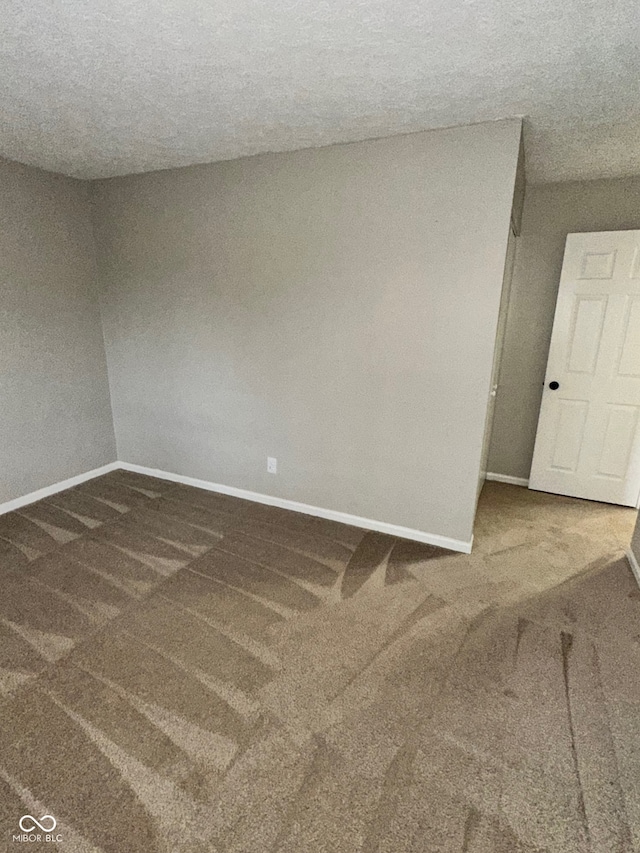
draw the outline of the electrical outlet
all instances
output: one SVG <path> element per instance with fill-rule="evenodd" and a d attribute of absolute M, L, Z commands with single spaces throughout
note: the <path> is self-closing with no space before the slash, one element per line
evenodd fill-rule
<path fill-rule="evenodd" d="M 267 457 L 267 469 L 268 473 L 277 474 L 277 459 L 273 457 Z"/>

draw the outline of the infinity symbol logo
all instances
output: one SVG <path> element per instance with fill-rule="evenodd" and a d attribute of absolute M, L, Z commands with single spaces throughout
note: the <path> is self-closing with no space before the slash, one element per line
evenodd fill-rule
<path fill-rule="evenodd" d="M 57 823 L 56 819 L 50 815 L 44 815 L 38 820 L 29 814 L 22 816 L 19 822 L 20 827 L 24 832 L 31 833 L 37 826 L 42 832 L 49 833 L 55 830 Z M 32 825 L 25 825 L 24 821 L 32 821 Z M 45 825 L 45 822 L 50 822 L 50 825 Z"/>

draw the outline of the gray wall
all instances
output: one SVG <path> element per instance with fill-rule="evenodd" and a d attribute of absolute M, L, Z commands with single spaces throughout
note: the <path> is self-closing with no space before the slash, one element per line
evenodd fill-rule
<path fill-rule="evenodd" d="M 640 515 L 637 520 L 631 544 L 631 549 L 635 557 L 640 565 Z"/>
<path fill-rule="evenodd" d="M 96 275 L 93 240 L 89 222 L 88 185 L 22 165 L 0 160 L 0 503 L 20 496 L 115 460 L 115 447 L 103 340 L 95 288 Z"/>
<path fill-rule="evenodd" d="M 520 133 L 517 120 L 106 180 L 94 184 L 95 224 L 103 291 L 102 304 L 119 459 L 464 540 L 470 537 Z M 278 475 L 266 474 L 266 455 L 278 457 Z"/>
<path fill-rule="evenodd" d="M 521 234 L 518 238 L 504 349 L 488 467 L 491 472 L 524 478 L 529 476 L 549 345 L 566 236 L 570 232 L 632 229 L 640 229 L 640 178 L 620 179 L 527 186 Z"/>

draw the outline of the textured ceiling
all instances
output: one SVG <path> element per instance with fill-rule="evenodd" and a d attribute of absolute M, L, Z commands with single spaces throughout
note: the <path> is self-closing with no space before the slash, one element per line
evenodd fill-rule
<path fill-rule="evenodd" d="M 526 116 L 527 173 L 530 181 L 585 179 L 640 173 L 639 6 L 634 0 L 309 0 L 0 0 L 0 153 L 10 158 L 87 179 L 231 158 L 263 151 L 285 150 L 519 115 Z"/>

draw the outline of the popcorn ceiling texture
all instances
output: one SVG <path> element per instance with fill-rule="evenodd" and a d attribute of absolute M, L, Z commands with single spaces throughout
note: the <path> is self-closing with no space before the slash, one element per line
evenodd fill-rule
<path fill-rule="evenodd" d="M 528 179 L 534 182 L 621 176 L 640 172 L 638 97 L 638 20 L 635 0 L 620 0 L 613 5 L 582 0 L 465 0 L 453 3 L 449 0 L 229 0 L 225 3 L 208 0 L 96 0 L 82 5 L 74 0 L 5 0 L 0 23 L 0 116 L 0 153 L 10 158 L 82 178 L 96 178 L 238 157 L 264 151 L 287 150 L 519 115 L 527 115 L 526 144 Z"/>

